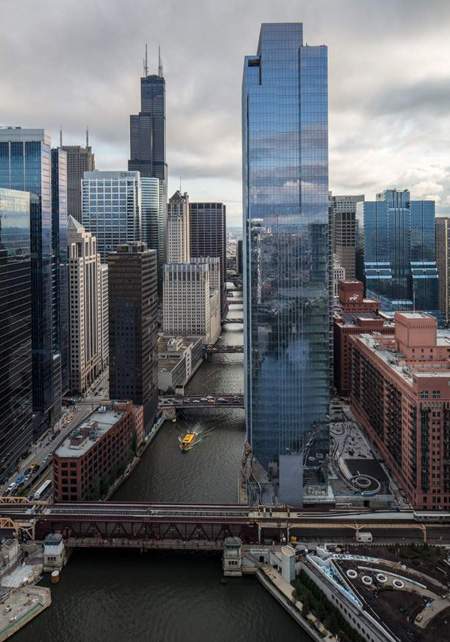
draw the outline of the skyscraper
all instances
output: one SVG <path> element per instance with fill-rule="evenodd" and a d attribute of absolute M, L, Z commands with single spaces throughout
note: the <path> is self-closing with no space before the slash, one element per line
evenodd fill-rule
<path fill-rule="evenodd" d="M 31 314 L 31 263 L 30 240 L 30 193 L 0 188 L 0 381 L 1 398 L 0 409 L 0 483 L 15 469 L 17 459 L 30 447 L 32 440 L 32 337 Z"/>
<path fill-rule="evenodd" d="M 435 222 L 436 228 L 436 260 L 438 269 L 439 281 L 439 305 L 440 311 L 446 324 L 450 322 L 450 218 L 446 217 L 437 217 Z"/>
<path fill-rule="evenodd" d="M 381 309 L 386 311 L 403 310 L 419 310 L 433 312 L 438 312 L 438 279 L 435 250 L 435 201 L 412 201 L 408 190 L 399 191 L 394 189 L 385 191 L 377 195 L 376 201 L 368 201 L 357 204 L 358 233 L 361 238 L 359 243 L 363 254 L 363 273 L 368 297 L 379 300 Z"/>
<path fill-rule="evenodd" d="M 139 171 L 97 171 L 85 172 L 82 182 L 82 223 L 86 230 L 90 232 L 96 237 L 98 250 L 101 256 L 102 261 L 105 261 L 108 253 L 115 250 L 118 245 L 141 240 L 142 236 L 142 226 L 141 209 L 142 205 L 141 182 Z"/>
<path fill-rule="evenodd" d="M 82 211 L 81 182 L 85 171 L 95 171 L 95 157 L 88 140 L 88 136 L 86 136 L 86 147 L 78 146 L 62 146 L 62 148 L 67 154 L 67 195 L 68 193 L 67 204 L 68 214 L 80 222 L 82 221 Z"/>
<path fill-rule="evenodd" d="M 109 280 L 109 339 L 110 369 L 110 398 L 117 400 L 129 400 L 144 407 L 144 418 L 146 427 L 152 424 L 156 413 L 158 385 L 157 376 L 157 353 L 156 349 L 158 296 L 157 291 L 157 256 L 155 250 L 147 250 L 144 242 L 136 242 L 117 246 L 116 251 L 108 254 Z"/>
<path fill-rule="evenodd" d="M 356 203 L 364 201 L 364 195 L 332 195 L 330 199 L 332 235 L 332 251 L 335 257 L 336 263 L 344 269 L 346 279 L 354 279 L 356 274 Z"/>
<path fill-rule="evenodd" d="M 158 267 L 162 275 L 162 266 L 166 259 L 167 192 L 167 172 L 165 130 L 166 126 L 165 103 L 165 81 L 162 68 L 161 59 L 159 59 L 158 74 L 148 74 L 147 53 L 144 65 L 144 74 L 141 78 L 141 109 L 138 115 L 130 115 L 130 159 L 127 166 L 130 171 L 139 171 L 142 177 L 153 177 L 159 179 L 159 209 L 157 247 L 154 245 L 150 246 L 158 251 Z"/>
<path fill-rule="evenodd" d="M 61 354 L 61 394 L 65 394 L 69 388 L 69 354 L 68 329 L 69 320 L 68 303 L 68 260 L 67 247 L 68 239 L 67 188 L 67 153 L 59 147 L 51 150 L 52 166 L 52 239 L 53 261 L 53 277 L 54 281 L 53 294 L 53 352 Z"/>
<path fill-rule="evenodd" d="M 182 194 L 178 189 L 169 200 L 168 208 L 167 231 L 167 263 L 185 262 L 189 262 L 190 258 L 190 229 L 189 199 L 187 193 Z"/>
<path fill-rule="evenodd" d="M 147 249 L 153 249 L 157 251 L 161 240 L 161 227 L 160 188 L 160 182 L 158 178 L 146 177 L 141 177 L 142 211 L 141 210 L 142 228 L 142 239 L 147 245 Z"/>
<path fill-rule="evenodd" d="M 95 237 L 90 233 L 73 217 L 69 217 L 68 247 L 69 251 L 69 295 L 70 317 L 69 331 L 70 339 L 70 388 L 73 393 L 81 394 L 85 393 L 101 372 L 103 367 L 102 360 L 102 309 L 100 259 L 97 249 Z"/>
<path fill-rule="evenodd" d="M 326 46 L 308 46 L 303 44 L 302 23 L 271 24 L 261 25 L 257 55 L 245 57 L 242 94 L 243 156 L 244 273 L 244 320 L 246 420 L 248 436 L 255 456 L 265 466 L 277 459 L 280 463 L 280 496 L 297 499 L 302 481 L 302 453 L 305 437 L 326 415 L 328 408 L 329 384 L 329 332 L 328 197 L 327 52 Z"/>
<path fill-rule="evenodd" d="M 61 414 L 61 385 L 57 383 L 57 374 L 60 369 L 61 354 L 55 350 L 55 343 L 53 339 L 53 308 L 54 300 L 52 289 L 54 285 L 53 270 L 51 174 L 51 139 L 47 132 L 41 129 L 27 129 L 7 127 L 0 130 L 0 186 L 29 192 L 36 195 L 36 199 L 31 199 L 31 217 L 32 317 L 32 341 L 33 359 L 32 364 L 34 428 L 37 433 L 53 423 Z"/>
<path fill-rule="evenodd" d="M 197 203 L 190 203 L 190 246 L 191 257 L 219 257 L 220 261 L 221 283 L 220 293 L 221 299 L 221 310 L 222 318 L 225 318 L 227 306 L 225 285 L 226 279 L 226 206 L 222 203 L 218 202 L 210 203 Z"/>
<path fill-rule="evenodd" d="M 220 316 L 220 295 L 219 290 L 213 287 L 212 282 L 218 277 L 214 275 L 214 265 L 210 271 L 209 261 L 194 263 L 179 263 L 165 264 L 164 269 L 163 296 L 163 332 L 168 335 L 189 337 L 200 336 L 205 344 L 215 344 L 220 334 L 221 325 Z M 215 274 L 218 275 L 218 269 Z"/>

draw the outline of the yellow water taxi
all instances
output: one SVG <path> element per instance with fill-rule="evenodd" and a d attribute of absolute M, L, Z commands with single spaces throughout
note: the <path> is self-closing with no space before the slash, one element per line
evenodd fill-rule
<path fill-rule="evenodd" d="M 181 452 L 186 452 L 192 448 L 196 444 L 198 440 L 198 433 L 194 432 L 189 432 L 184 435 L 179 437 L 180 446 Z"/>

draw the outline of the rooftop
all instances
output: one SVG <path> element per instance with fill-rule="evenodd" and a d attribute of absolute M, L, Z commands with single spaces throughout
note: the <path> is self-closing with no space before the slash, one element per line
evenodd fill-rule
<path fill-rule="evenodd" d="M 100 406 L 95 410 L 73 430 L 60 447 L 56 450 L 55 455 L 61 458 L 78 458 L 87 453 L 90 448 L 102 437 L 123 417 L 125 413 L 111 406 Z"/>

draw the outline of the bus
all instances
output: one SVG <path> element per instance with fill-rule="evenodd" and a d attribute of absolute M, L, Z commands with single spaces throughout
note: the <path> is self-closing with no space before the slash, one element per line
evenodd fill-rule
<path fill-rule="evenodd" d="M 39 487 L 34 494 L 33 499 L 38 500 L 42 499 L 47 493 L 48 495 L 52 485 L 52 479 L 48 479 L 42 483 Z"/>

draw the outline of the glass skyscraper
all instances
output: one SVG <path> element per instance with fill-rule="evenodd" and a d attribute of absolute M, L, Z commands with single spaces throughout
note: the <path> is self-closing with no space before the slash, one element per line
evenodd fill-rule
<path fill-rule="evenodd" d="M 165 261 L 166 245 L 167 205 L 167 174 L 166 151 L 166 118 L 165 95 L 165 82 L 160 61 L 158 74 L 148 74 L 147 64 L 145 62 L 144 75 L 141 79 L 141 109 L 139 114 L 130 115 L 130 159 L 127 166 L 130 171 L 139 171 L 142 178 L 151 177 L 159 179 L 159 199 L 158 236 L 147 246 L 157 250 L 159 275 L 159 281 L 161 285 L 162 266 Z"/>
<path fill-rule="evenodd" d="M 376 201 L 368 201 L 357 204 L 358 233 L 361 259 L 359 263 L 361 273 L 357 276 L 365 281 L 368 297 L 380 300 L 381 308 L 386 311 L 407 310 L 418 310 L 438 313 L 439 284 L 435 252 L 435 204 L 432 200 L 417 201 L 411 200 L 409 191 L 387 190 L 377 195 Z"/>
<path fill-rule="evenodd" d="M 32 341 L 31 318 L 31 263 L 30 240 L 30 193 L 0 188 L 0 388 L 1 392 L 0 415 L 0 483 L 15 469 L 17 461 L 22 454 L 27 451 L 32 441 Z"/>
<path fill-rule="evenodd" d="M 243 161 L 245 376 L 246 418 L 248 437 L 255 456 L 264 466 L 294 453 L 298 462 L 307 446 L 308 437 L 327 415 L 329 396 L 329 293 L 328 194 L 327 47 L 303 45 L 302 24 L 298 23 L 261 25 L 257 54 L 245 57 L 242 93 Z"/>
<path fill-rule="evenodd" d="M 36 195 L 36 199 L 32 198 L 30 207 L 31 239 L 32 294 L 32 334 L 33 408 L 35 412 L 35 429 L 38 433 L 61 415 L 61 383 L 57 381 L 58 371 L 60 376 L 60 354 L 55 345 L 53 337 L 53 316 L 54 294 L 52 220 L 51 175 L 51 142 L 49 134 L 41 129 L 27 129 L 8 127 L 0 129 L 0 187 L 26 191 Z"/>
<path fill-rule="evenodd" d="M 108 253 L 116 250 L 117 246 L 129 242 L 142 240 L 142 231 L 141 208 L 142 203 L 141 190 L 141 179 L 138 171 L 102 171 L 96 170 L 91 172 L 85 172 L 82 182 L 82 223 L 86 230 L 95 236 L 97 240 L 97 249 L 101 256 L 102 261 L 106 261 Z"/>

